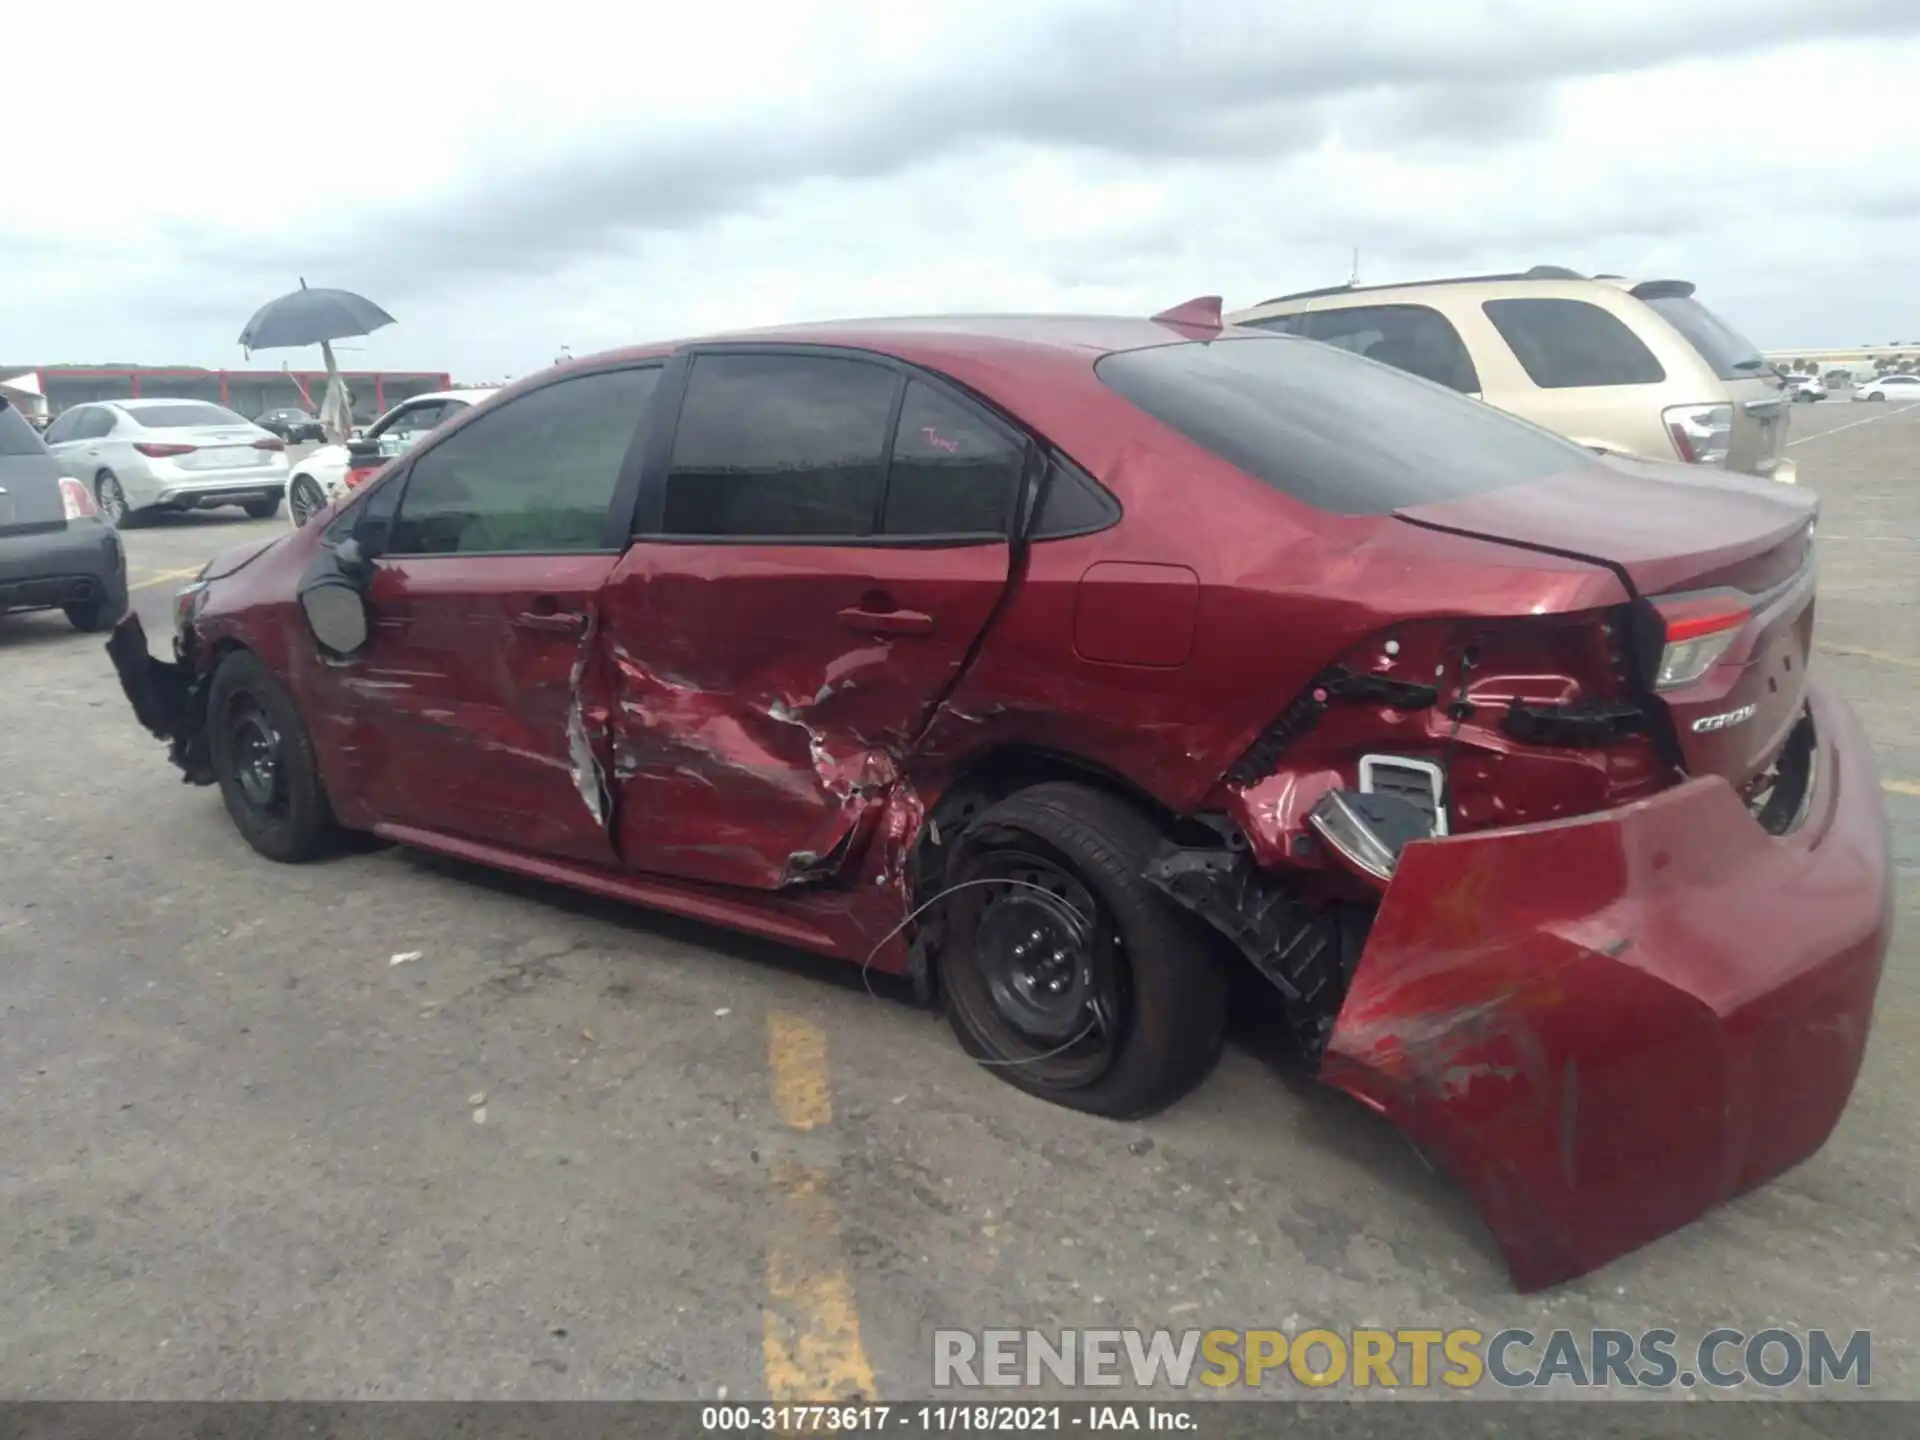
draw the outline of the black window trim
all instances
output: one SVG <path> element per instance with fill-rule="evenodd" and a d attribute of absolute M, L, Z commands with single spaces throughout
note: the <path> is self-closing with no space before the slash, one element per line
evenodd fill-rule
<path fill-rule="evenodd" d="M 1011 544 L 1016 536 L 1016 518 L 1025 519 L 1022 500 L 1033 473 L 1036 437 L 988 402 L 942 374 L 885 353 L 859 347 L 785 342 L 713 342 L 692 344 L 676 352 L 673 362 L 678 374 L 664 381 L 656 396 L 656 432 L 648 449 L 633 515 L 632 541 L 664 545 L 903 549 L 950 549 Z M 877 533 L 860 536 L 810 535 L 694 535 L 666 533 L 664 527 L 667 480 L 687 383 L 697 358 L 718 355 L 761 355 L 863 362 L 894 373 L 896 382 L 883 449 L 885 465 L 872 523 Z M 1024 455 L 1007 495 L 1003 531 L 916 535 L 878 534 L 889 492 L 896 434 L 909 382 L 921 379 L 955 403 L 976 414 Z"/>
<path fill-rule="evenodd" d="M 390 485 L 402 487 L 376 547 L 367 547 L 371 535 L 363 532 L 361 520 L 356 519 L 349 532 L 376 561 L 389 559 L 415 561 L 462 560 L 534 556 L 552 558 L 623 554 L 627 546 L 625 518 L 631 514 L 631 486 L 637 486 L 638 465 L 653 431 L 672 361 L 665 357 L 651 357 L 570 370 L 507 396 L 505 392 L 452 414 L 406 454 L 401 469 L 366 494 Z M 387 550 L 384 545 L 405 506 L 407 487 L 418 462 L 466 428 L 468 419 L 484 409 L 488 413 L 559 384 L 606 374 L 645 369 L 663 370 L 662 378 L 656 385 L 646 413 L 637 418 L 608 506 L 600 545 L 588 550 L 530 550 L 426 552 Z M 364 496 L 353 503 L 364 519 Z M 498 398 L 504 402 L 497 407 L 488 403 Z"/>

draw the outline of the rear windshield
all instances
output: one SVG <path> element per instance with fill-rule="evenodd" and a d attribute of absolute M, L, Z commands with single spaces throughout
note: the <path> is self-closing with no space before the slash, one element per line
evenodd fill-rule
<path fill-rule="evenodd" d="M 1109 354 L 1097 363 L 1096 372 L 1107 385 L 1142 410 L 1241 470 L 1311 506 L 1340 515 L 1375 514 L 1513 486 L 1579 467 L 1593 458 L 1578 445 L 1480 402 L 1394 368 L 1315 342 L 1275 336 L 1183 343 Z"/>
<path fill-rule="evenodd" d="M 196 402 L 181 402 L 162 405 L 140 406 L 128 411 L 138 423 L 148 428 L 175 428 L 184 427 L 244 425 L 250 423 L 236 413 L 216 405 Z"/>
<path fill-rule="evenodd" d="M 39 435 L 29 423 L 5 401 L 0 401 L 0 456 L 44 455 L 48 453 Z"/>
<path fill-rule="evenodd" d="M 1671 295 L 1649 298 L 1645 302 L 1685 337 L 1706 361 L 1717 377 L 1724 380 L 1751 378 L 1765 373 L 1768 365 L 1756 347 L 1692 296 Z"/>

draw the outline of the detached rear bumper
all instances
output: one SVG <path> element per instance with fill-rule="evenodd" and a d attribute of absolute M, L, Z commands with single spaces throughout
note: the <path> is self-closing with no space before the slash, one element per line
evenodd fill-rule
<path fill-rule="evenodd" d="M 1768 836 L 1724 781 L 1704 778 L 1605 815 L 1416 844 L 1406 849 L 1362 954 L 1325 1054 L 1322 1077 L 1388 1116 L 1468 1188 L 1522 1289 L 1536 1289 L 1591 1270 L 1800 1163 L 1826 1142 L 1847 1103 L 1862 1061 L 1893 910 L 1885 813 L 1867 744 L 1845 703 L 1816 687 L 1811 696 L 1819 759 L 1810 813 L 1790 836 Z"/>
<path fill-rule="evenodd" d="M 130 612 L 117 624 L 105 646 L 137 720 L 157 738 L 169 743 L 169 756 L 189 784 L 207 785 L 215 782 L 205 734 L 206 700 L 204 683 L 184 664 L 160 661 L 151 656 L 139 614 Z"/>

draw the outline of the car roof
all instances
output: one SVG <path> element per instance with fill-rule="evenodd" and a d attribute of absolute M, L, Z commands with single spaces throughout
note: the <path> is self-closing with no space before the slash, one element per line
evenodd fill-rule
<path fill-rule="evenodd" d="M 687 346 L 766 344 L 858 349 L 938 368 L 940 360 L 964 358 L 990 363 L 995 359 L 1071 358 L 1080 368 L 1109 353 L 1211 337 L 1213 330 L 1138 317 L 1011 313 L 890 317 L 805 322 L 712 334 L 611 351 L 570 362 L 564 369 L 594 367 L 626 360 L 657 358 Z"/>
<path fill-rule="evenodd" d="M 1442 277 L 1364 286 L 1348 283 L 1271 297 L 1233 313 L 1242 315 L 1276 306 L 1290 306 L 1312 301 L 1331 301 L 1351 296 L 1382 304 L 1439 290 L 1470 292 L 1485 298 L 1523 296 L 1531 292 L 1574 293 L 1599 287 L 1623 292 L 1643 300 L 1693 295 L 1695 288 L 1691 282 L 1674 279 L 1639 280 L 1615 274 L 1584 275 L 1563 267 L 1542 265 L 1525 272 Z"/>

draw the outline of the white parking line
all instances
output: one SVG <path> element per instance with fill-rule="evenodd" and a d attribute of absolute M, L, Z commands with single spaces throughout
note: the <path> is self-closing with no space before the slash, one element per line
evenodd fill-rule
<path fill-rule="evenodd" d="M 1888 418 L 1920 407 L 1920 402 L 1914 402 L 1826 430 L 1803 436 L 1788 442 L 1789 447 L 1799 445 L 1815 439 L 1822 438 Z"/>

